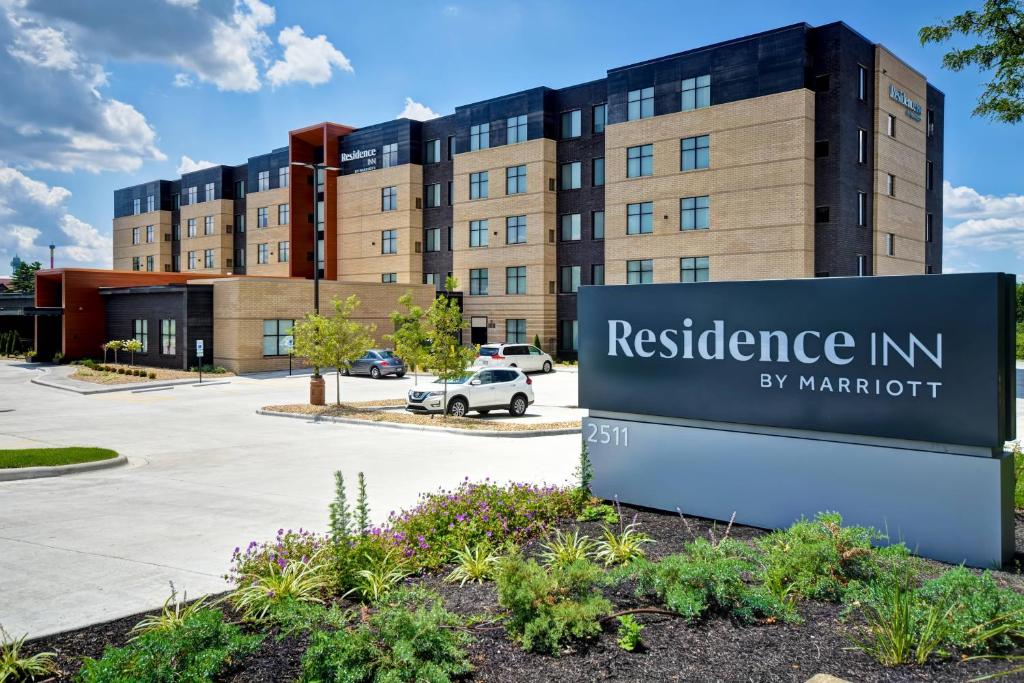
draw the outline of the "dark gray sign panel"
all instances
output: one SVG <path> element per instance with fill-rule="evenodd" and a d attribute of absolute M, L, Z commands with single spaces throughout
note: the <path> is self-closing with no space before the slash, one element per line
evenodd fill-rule
<path fill-rule="evenodd" d="M 1014 276 L 994 273 L 968 274 L 583 287 L 579 294 L 580 406 L 593 410 L 650 415 L 996 448 L 1014 437 Z"/>

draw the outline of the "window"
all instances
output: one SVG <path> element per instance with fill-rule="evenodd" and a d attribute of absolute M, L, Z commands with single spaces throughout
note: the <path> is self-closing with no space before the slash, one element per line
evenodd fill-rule
<path fill-rule="evenodd" d="M 181 201 L 180 194 L 175 193 L 172 198 L 172 205 L 174 210 L 180 209 Z"/>
<path fill-rule="evenodd" d="M 582 133 L 582 114 L 581 110 L 571 110 L 573 111 L 563 112 L 561 116 L 561 137 L 564 139 L 580 137 Z"/>
<path fill-rule="evenodd" d="M 603 186 L 605 183 L 605 160 L 602 156 L 601 158 L 594 158 L 592 162 L 592 180 L 593 186 Z"/>
<path fill-rule="evenodd" d="M 527 274 L 526 266 L 506 267 L 506 294 L 511 295 L 525 295 L 527 292 L 526 278 Z"/>
<path fill-rule="evenodd" d="M 885 244 L 886 254 L 889 256 L 895 256 L 895 235 L 892 233 L 885 233 Z"/>
<path fill-rule="evenodd" d="M 560 269 L 560 282 L 559 289 L 560 293 L 577 293 L 579 288 L 580 282 L 581 267 L 577 265 L 563 266 Z"/>
<path fill-rule="evenodd" d="M 197 255 L 195 251 L 188 251 L 187 256 L 188 270 L 195 270 L 197 267 Z"/>
<path fill-rule="evenodd" d="M 146 353 L 148 350 L 148 320 L 142 319 L 135 319 L 133 322 L 133 338 L 141 344 L 141 353 Z"/>
<path fill-rule="evenodd" d="M 819 206 L 815 208 L 815 223 L 828 223 L 830 219 L 830 208 L 827 206 Z"/>
<path fill-rule="evenodd" d="M 642 260 L 631 260 L 627 261 L 627 284 L 648 284 L 653 282 L 653 259 L 644 259 Z"/>
<path fill-rule="evenodd" d="M 925 236 L 925 242 L 933 242 L 933 231 L 934 217 L 932 213 L 926 213 Z"/>
<path fill-rule="evenodd" d="M 257 228 L 263 228 L 268 227 L 268 207 L 258 207 L 257 210 Z"/>
<path fill-rule="evenodd" d="M 594 264 L 591 268 L 591 283 L 594 285 L 605 285 L 605 268 L 604 264 Z"/>
<path fill-rule="evenodd" d="M 488 197 L 488 172 L 470 173 L 470 199 L 479 199 Z"/>
<path fill-rule="evenodd" d="M 867 68 L 861 65 L 858 65 L 858 99 L 862 101 L 866 101 L 867 87 Z"/>
<path fill-rule="evenodd" d="M 522 216 L 511 216 L 506 218 L 506 244 L 519 244 L 526 243 L 527 239 L 527 226 L 526 215 Z"/>
<path fill-rule="evenodd" d="M 453 245 L 452 226 L 447 226 L 446 230 L 447 234 L 447 249 L 449 252 L 453 250 Z"/>
<path fill-rule="evenodd" d="M 278 225 L 286 225 L 289 223 L 290 213 L 290 204 L 279 204 L 278 207 Z"/>
<path fill-rule="evenodd" d="M 453 160 L 456 153 L 456 136 L 449 136 L 447 139 L 447 156 L 448 160 Z"/>
<path fill-rule="evenodd" d="M 709 258 L 705 256 L 703 257 L 685 257 L 680 259 L 680 282 L 686 283 L 699 282 L 705 282 L 709 280 Z"/>
<path fill-rule="evenodd" d="M 187 235 L 189 238 L 193 238 L 197 236 L 197 218 L 188 218 L 187 221 Z"/>
<path fill-rule="evenodd" d="M 147 198 L 146 211 L 151 212 L 155 211 L 155 195 L 148 195 Z"/>
<path fill-rule="evenodd" d="M 237 180 L 234 184 L 234 199 L 245 199 L 245 180 Z"/>
<path fill-rule="evenodd" d="M 863 129 L 858 129 L 858 163 L 866 163 L 867 159 L 867 132 Z"/>
<path fill-rule="evenodd" d="M 470 247 L 484 247 L 488 246 L 488 237 L 489 231 L 488 220 L 475 220 L 470 222 Z"/>
<path fill-rule="evenodd" d="M 269 179 L 270 174 L 269 169 L 265 171 L 258 171 L 258 191 L 260 192 L 270 190 Z"/>
<path fill-rule="evenodd" d="M 397 230 L 393 229 L 382 231 L 381 238 L 381 254 L 397 254 Z"/>
<path fill-rule="evenodd" d="M 489 148 L 489 123 L 485 123 L 471 126 L 470 141 L 470 151 L 474 151 Z"/>
<path fill-rule="evenodd" d="M 521 115 L 507 118 L 507 144 L 513 144 L 527 141 L 527 115 Z"/>
<path fill-rule="evenodd" d="M 581 239 L 581 214 L 565 214 L 560 217 L 560 239 L 563 241 L 577 241 Z"/>
<path fill-rule="evenodd" d="M 132 271 L 141 271 L 141 256 L 133 256 L 132 259 Z"/>
<path fill-rule="evenodd" d="M 425 206 L 428 208 L 433 208 L 441 206 L 441 187 L 440 183 L 426 185 L 424 189 L 425 201 Z"/>
<path fill-rule="evenodd" d="M 452 207 L 453 199 L 453 181 L 449 180 L 447 183 L 447 205 Z"/>
<path fill-rule="evenodd" d="M 510 195 L 527 192 L 527 168 L 524 164 L 519 166 L 511 167 L 506 168 L 507 182 L 507 194 Z"/>
<path fill-rule="evenodd" d="M 470 295 L 487 295 L 488 291 L 488 269 L 470 269 Z"/>
<path fill-rule="evenodd" d="M 526 332 L 526 319 L 506 319 L 506 343 L 524 344 L 527 343 Z"/>
<path fill-rule="evenodd" d="M 704 230 L 710 227 L 710 206 L 709 196 L 699 196 L 695 197 L 681 198 L 680 230 Z"/>
<path fill-rule="evenodd" d="M 387 273 L 382 273 L 381 280 L 383 284 L 393 284 L 397 283 L 397 273 L 393 272 Z"/>
<path fill-rule="evenodd" d="M 893 174 L 886 174 L 886 193 L 890 196 L 895 196 L 895 183 L 896 179 Z"/>
<path fill-rule="evenodd" d="M 868 224 L 867 194 L 864 192 L 858 192 L 858 227 L 866 227 Z"/>
<path fill-rule="evenodd" d="M 246 218 L 245 214 L 238 214 L 234 216 L 235 224 L 235 231 L 240 233 L 244 233 L 246 229 Z"/>
<path fill-rule="evenodd" d="M 934 135 L 935 125 L 935 114 L 934 110 L 928 109 L 926 115 L 926 125 L 927 137 L 931 137 Z"/>
<path fill-rule="evenodd" d="M 578 320 L 561 320 L 560 323 L 561 332 L 560 337 L 560 348 L 564 351 L 578 351 Z"/>
<path fill-rule="evenodd" d="M 596 211 L 592 212 L 592 231 L 594 240 L 604 240 L 604 222 L 605 214 L 603 210 L 601 211 Z"/>
<path fill-rule="evenodd" d="M 132 244 L 137 245 L 141 243 L 141 227 L 134 227 L 131 229 L 132 239 Z"/>
<path fill-rule="evenodd" d="M 204 216 L 204 235 L 214 235 L 215 233 L 214 217 L 212 216 Z"/>
<path fill-rule="evenodd" d="M 627 204 L 627 235 L 644 234 L 653 232 L 653 202 L 646 202 L 642 203 Z"/>
<path fill-rule="evenodd" d="M 432 285 L 438 286 L 439 281 L 439 273 L 423 273 L 423 284 Z"/>
<path fill-rule="evenodd" d="M 581 162 L 562 163 L 560 171 L 561 175 L 561 190 L 578 189 L 581 187 Z"/>
<path fill-rule="evenodd" d="M 593 107 L 593 134 L 604 133 L 607 122 L 607 108 L 606 104 L 600 104 Z"/>
<path fill-rule="evenodd" d="M 133 200 L 133 215 L 137 215 L 141 213 L 141 199 L 137 198 Z"/>
<path fill-rule="evenodd" d="M 205 183 L 204 201 L 207 202 L 215 200 L 215 183 Z"/>
<path fill-rule="evenodd" d="M 210 269 L 214 267 L 214 249 L 205 249 L 204 252 L 204 268 Z"/>
<path fill-rule="evenodd" d="M 155 243 L 155 226 L 149 224 L 146 228 L 146 243 Z"/>
<path fill-rule="evenodd" d="M 146 270 L 152 273 L 155 269 L 155 257 L 152 255 L 147 255 L 146 260 Z"/>
<path fill-rule="evenodd" d="M 397 209 L 397 187 L 392 186 L 390 187 L 386 187 L 382 189 L 381 211 L 393 211 Z"/>
<path fill-rule="evenodd" d="M 176 241 L 180 241 L 181 237 L 180 236 L 180 224 L 176 223 L 172 225 L 172 240 Z"/>
<path fill-rule="evenodd" d="M 692 170 L 709 168 L 710 156 L 710 141 L 708 135 L 693 137 L 681 139 L 681 170 L 685 171 Z"/>
<path fill-rule="evenodd" d="M 857 257 L 857 276 L 867 276 L 866 260 L 866 256 L 858 253 Z"/>
<path fill-rule="evenodd" d="M 278 169 L 279 184 L 279 188 L 287 188 L 289 185 L 289 176 L 290 174 L 289 167 L 285 166 Z"/>
<path fill-rule="evenodd" d="M 711 75 L 702 75 L 695 78 L 683 79 L 681 87 L 681 107 L 682 111 L 687 111 L 706 107 L 710 106 Z"/>
<path fill-rule="evenodd" d="M 161 353 L 165 355 L 176 355 L 176 320 L 172 319 L 161 320 Z"/>
<path fill-rule="evenodd" d="M 932 190 L 934 185 L 933 182 L 933 172 L 934 166 L 933 161 L 926 161 L 926 190 Z"/>
<path fill-rule="evenodd" d="M 171 272 L 180 272 L 180 254 L 173 254 L 171 258 Z"/>
<path fill-rule="evenodd" d="M 425 164 L 433 164 L 441 162 L 441 143 L 440 139 L 426 141 L 425 150 Z"/>
<path fill-rule="evenodd" d="M 829 140 L 819 140 L 815 142 L 815 158 L 825 158 L 829 156 Z"/>
<path fill-rule="evenodd" d="M 398 153 L 398 147 L 397 143 L 383 145 L 382 166 L 385 168 L 397 166 L 398 162 L 397 151 Z"/>
<path fill-rule="evenodd" d="M 294 320 L 286 319 L 263 320 L 263 356 L 287 356 L 293 345 L 292 330 L 294 326 Z"/>
<path fill-rule="evenodd" d="M 653 172 L 653 145 L 647 145 L 637 146 L 628 148 L 627 153 L 627 177 L 651 176 Z"/>
<path fill-rule="evenodd" d="M 895 137 L 896 117 L 892 114 L 887 114 L 887 134 L 891 137 Z"/>
<path fill-rule="evenodd" d="M 268 264 L 268 243 L 258 243 L 257 246 L 257 264 Z"/>
<path fill-rule="evenodd" d="M 654 91 L 653 87 L 629 91 L 627 99 L 627 120 L 635 120 L 652 117 L 654 113 L 653 101 Z"/>
<path fill-rule="evenodd" d="M 278 263 L 288 263 L 290 256 L 290 241 L 278 241 Z"/>
<path fill-rule="evenodd" d="M 425 248 L 426 252 L 440 252 L 440 228 L 430 228 L 425 230 L 424 238 Z"/>
<path fill-rule="evenodd" d="M 187 194 L 188 204 L 191 205 L 198 203 L 198 190 L 197 186 L 192 186 L 187 189 Z"/>
<path fill-rule="evenodd" d="M 243 247 L 242 249 L 235 250 L 235 266 L 241 268 L 245 268 L 246 256 L 246 251 Z"/>

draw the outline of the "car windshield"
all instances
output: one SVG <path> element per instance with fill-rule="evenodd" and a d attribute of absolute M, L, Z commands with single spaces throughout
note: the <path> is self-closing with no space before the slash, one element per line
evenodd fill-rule
<path fill-rule="evenodd" d="M 481 356 L 494 356 L 499 354 L 499 347 L 481 347 L 479 352 Z"/>
<path fill-rule="evenodd" d="M 460 377 L 453 379 L 448 379 L 448 384 L 463 384 L 469 381 L 469 379 L 474 376 L 470 374 L 467 374 Z M 438 380 L 435 384 L 442 384 L 444 383 Z"/>

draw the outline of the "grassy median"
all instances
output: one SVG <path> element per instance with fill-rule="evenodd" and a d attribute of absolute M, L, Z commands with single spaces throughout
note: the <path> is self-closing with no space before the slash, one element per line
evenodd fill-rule
<path fill-rule="evenodd" d="M 46 466 L 59 466 L 99 461 L 117 457 L 117 452 L 108 449 L 85 447 L 64 447 L 62 448 L 41 448 L 0 450 L 0 469 Z"/>

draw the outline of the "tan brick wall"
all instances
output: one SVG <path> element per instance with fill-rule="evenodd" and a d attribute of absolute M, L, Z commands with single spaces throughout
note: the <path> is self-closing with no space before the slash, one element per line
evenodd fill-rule
<path fill-rule="evenodd" d="M 925 272 L 925 239 L 926 126 L 924 114 L 926 99 L 926 79 L 879 44 L 876 48 L 876 95 L 874 147 L 875 167 L 873 215 L 874 273 L 878 275 L 921 274 Z M 905 107 L 890 97 L 890 85 L 894 85 L 922 107 L 922 116 L 919 122 L 907 115 Z M 886 250 L 886 233 L 895 235 L 895 256 L 888 256 Z M 887 195 L 887 173 L 896 176 L 895 197 Z M 894 138 L 888 135 L 888 114 L 894 114 L 896 121 Z"/>
<path fill-rule="evenodd" d="M 226 231 L 228 226 L 233 225 L 233 200 L 215 200 L 180 207 L 181 254 L 180 259 L 180 272 L 213 273 L 226 274 L 233 270 L 227 266 L 227 259 L 233 260 L 233 234 Z M 214 268 L 204 268 L 204 253 L 205 249 L 213 249 Z M 214 235 L 204 235 L 205 216 L 213 216 Z M 196 237 L 188 238 L 188 218 L 196 218 Z M 188 268 L 188 251 L 196 251 L 196 269 Z"/>
<path fill-rule="evenodd" d="M 236 372 L 254 372 L 287 369 L 288 357 L 264 357 L 262 351 L 262 328 L 264 320 L 275 319 L 301 320 L 312 308 L 314 284 L 311 280 L 295 278 L 284 279 L 276 278 L 241 277 L 226 279 L 189 281 L 214 285 L 214 363 Z M 382 337 L 393 330 L 388 315 L 398 308 L 397 298 L 407 292 L 412 292 L 415 304 L 428 307 L 435 296 L 434 286 L 425 285 L 384 285 L 377 283 L 322 281 L 320 287 L 321 313 L 333 315 L 332 299 L 344 299 L 355 293 L 362 303 L 353 319 L 376 325 L 377 345 L 387 346 Z M 296 367 L 303 365 L 301 359 L 296 359 Z"/>
<path fill-rule="evenodd" d="M 557 228 L 556 192 L 549 190 L 549 179 L 556 179 L 557 165 L 556 143 L 547 138 L 456 155 L 453 173 L 453 272 L 464 294 L 465 317 L 486 316 L 489 322 L 488 341 L 505 341 L 506 319 L 526 319 L 527 339 L 532 341 L 536 334 L 542 339 L 542 344 L 553 348 L 556 335 L 556 295 L 549 292 L 549 282 L 556 282 L 556 248 L 549 235 Z M 527 266 L 527 295 L 506 295 L 506 267 Z M 524 244 L 506 244 L 506 217 L 526 215 L 528 241 Z M 519 194 L 506 195 L 506 168 L 527 165 L 527 192 Z M 470 173 L 488 171 L 488 199 L 469 200 Z M 470 269 L 488 268 L 489 286 L 487 296 L 470 296 Z M 488 247 L 470 247 L 470 223 L 474 220 L 488 220 Z"/>
<path fill-rule="evenodd" d="M 246 195 L 246 274 L 257 276 L 268 276 L 287 277 L 289 273 L 289 262 L 279 262 L 279 242 L 290 242 L 290 224 L 279 225 L 279 205 L 289 204 L 289 189 L 285 187 L 259 192 L 251 192 Z M 262 243 L 268 244 L 268 264 L 258 264 L 258 245 Z M 258 228 L 258 208 L 267 208 L 268 220 L 268 228 Z M 295 218 L 289 213 L 289 223 Z M 291 259 L 296 256 L 289 250 Z"/>
<path fill-rule="evenodd" d="M 654 282 L 679 282 L 679 258 L 708 255 L 711 280 L 812 277 L 814 273 L 813 197 L 814 193 L 814 94 L 807 90 L 799 90 L 613 125 L 606 128 L 605 255 L 607 284 L 625 284 L 628 259 L 653 259 Z M 683 197 L 710 196 L 710 229 L 680 231 L 680 201 Z M 710 135 L 710 167 L 704 170 L 680 171 L 681 138 Z M 627 203 L 653 202 L 653 233 L 627 236 Z M 626 178 L 628 147 L 653 144 L 653 176 Z"/>
<path fill-rule="evenodd" d="M 141 268 L 145 269 L 147 256 L 154 255 L 154 271 L 159 272 L 169 271 L 171 264 L 171 244 L 170 239 L 172 227 L 172 215 L 170 211 L 155 211 L 113 219 L 113 270 L 132 270 L 132 257 L 141 256 Z M 155 229 L 155 239 L 153 243 L 145 243 L 147 225 L 153 225 Z M 141 244 L 136 245 L 132 244 L 132 228 L 139 228 Z"/>
<path fill-rule="evenodd" d="M 396 166 L 338 177 L 337 185 L 338 277 L 342 280 L 380 283 L 383 273 L 396 273 L 399 284 L 422 284 L 423 215 L 422 208 L 423 181 L 422 166 L 413 164 Z M 397 254 L 382 254 L 382 233 L 386 230 L 397 230 Z M 387 187 L 397 187 L 397 209 L 390 211 L 382 211 L 382 190 Z"/>

